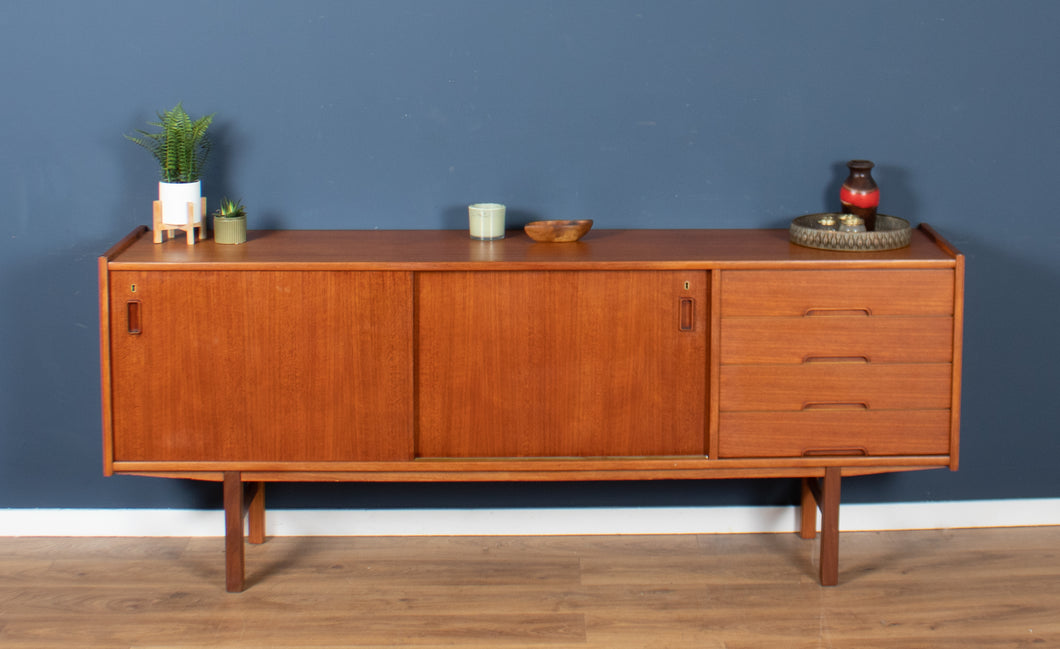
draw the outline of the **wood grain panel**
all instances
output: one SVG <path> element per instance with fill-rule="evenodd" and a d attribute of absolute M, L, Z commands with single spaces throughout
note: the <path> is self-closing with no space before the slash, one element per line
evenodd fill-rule
<path fill-rule="evenodd" d="M 840 253 L 791 245 L 787 229 L 761 230 L 617 230 L 593 229 L 579 243 L 560 246 L 536 243 L 520 232 L 510 232 L 504 240 L 486 242 L 470 240 L 465 230 L 405 230 L 391 231 L 359 230 L 250 231 L 246 246 L 220 245 L 210 239 L 189 247 L 180 239 L 152 245 L 150 236 L 140 237 L 126 249 L 115 248 L 111 269 L 213 269 L 300 270 L 330 266 L 332 270 L 585 270 L 622 269 L 783 268 L 853 268 L 918 267 L 953 268 L 953 258 L 920 229 L 913 231 L 911 245 L 895 251 Z"/>
<path fill-rule="evenodd" d="M 826 317 L 830 314 L 861 310 L 871 315 L 954 315 L 954 272 L 950 270 L 783 270 L 741 270 L 722 272 L 721 317 L 748 316 L 802 316 L 813 313 Z"/>
<path fill-rule="evenodd" d="M 896 364 L 890 365 L 851 363 L 809 363 L 801 365 L 728 365 L 721 368 L 721 411 L 781 410 L 801 410 L 808 407 L 835 404 L 863 404 L 869 409 L 949 409 L 951 396 L 951 367 L 947 364 Z"/>
<path fill-rule="evenodd" d="M 725 458 L 825 456 L 836 455 L 945 455 L 949 449 L 949 410 L 899 411 L 814 410 L 801 412 L 722 412 L 720 416 L 720 456 Z"/>
<path fill-rule="evenodd" d="M 111 338 L 114 445 L 114 460 L 218 460 L 222 461 L 373 460 L 410 459 L 412 438 L 411 278 L 408 273 L 188 271 L 119 271 L 111 273 Z M 138 300 L 143 333 L 129 334 L 127 301 Z"/>
<path fill-rule="evenodd" d="M 950 363 L 953 358 L 953 317 L 857 317 L 797 317 L 763 318 L 740 317 L 721 319 L 721 364 L 795 364 L 810 360 L 862 357 L 873 363 Z"/>
<path fill-rule="evenodd" d="M 417 455 L 425 457 L 483 457 L 705 455 L 707 339 L 709 324 L 708 282 L 706 272 L 631 271 L 585 272 L 527 272 L 421 273 L 417 282 L 419 427 Z M 694 317 L 690 331 L 682 331 L 681 299 L 694 299 Z"/>

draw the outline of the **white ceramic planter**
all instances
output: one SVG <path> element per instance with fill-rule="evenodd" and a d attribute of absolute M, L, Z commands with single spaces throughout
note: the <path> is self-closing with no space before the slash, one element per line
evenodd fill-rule
<path fill-rule="evenodd" d="M 197 224 L 202 222 L 201 192 L 201 180 L 193 183 L 173 183 L 159 182 L 159 200 L 162 206 L 162 223 L 168 225 L 185 225 L 188 221 L 188 202 L 193 204 L 193 223 Z"/>

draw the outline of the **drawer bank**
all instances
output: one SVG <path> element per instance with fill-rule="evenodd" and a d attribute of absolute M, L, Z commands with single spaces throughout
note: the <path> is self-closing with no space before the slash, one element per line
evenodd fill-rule
<path fill-rule="evenodd" d="M 920 225 L 906 249 L 865 253 L 830 252 L 791 245 L 786 230 L 594 230 L 577 244 L 538 244 L 517 232 L 499 241 L 474 241 L 463 231 L 251 231 L 245 245 L 153 243 L 146 227 L 131 233 L 99 259 L 104 473 L 210 480 L 224 484 L 227 590 L 244 588 L 244 523 L 249 516 L 249 541 L 264 542 L 264 483 L 283 481 L 548 481 L 749 478 L 802 478 L 801 536 L 814 539 L 821 514 L 820 579 L 825 586 L 838 583 L 839 502 L 842 477 L 957 466 L 964 258 L 927 225 Z"/>

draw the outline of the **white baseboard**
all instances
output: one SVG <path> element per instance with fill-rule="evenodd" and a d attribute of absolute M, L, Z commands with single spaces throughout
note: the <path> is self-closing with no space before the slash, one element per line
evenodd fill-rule
<path fill-rule="evenodd" d="M 798 531 L 798 507 L 555 508 L 499 509 L 307 510 L 271 510 L 267 512 L 267 535 L 275 536 L 590 535 L 657 534 L 769 533 Z M 212 510 L 144 509 L 0 509 L 0 536 L 87 536 L 175 537 L 223 536 L 223 512 Z M 1022 499 L 917 503 L 851 504 L 841 506 L 840 525 L 842 531 L 967 528 L 1060 525 L 1060 499 Z"/>

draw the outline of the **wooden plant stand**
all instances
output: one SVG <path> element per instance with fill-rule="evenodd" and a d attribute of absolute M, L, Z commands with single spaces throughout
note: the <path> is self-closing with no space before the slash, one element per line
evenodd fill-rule
<path fill-rule="evenodd" d="M 153 203 L 153 243 L 162 243 L 168 237 L 172 238 L 178 230 L 186 233 L 187 245 L 195 245 L 195 229 L 198 228 L 198 240 L 205 240 L 207 236 L 206 220 L 207 210 L 207 200 L 205 196 L 201 198 L 201 217 L 199 221 L 194 221 L 194 205 L 191 201 L 187 203 L 187 223 L 178 225 L 163 223 L 162 214 L 162 203 L 156 199 Z"/>

